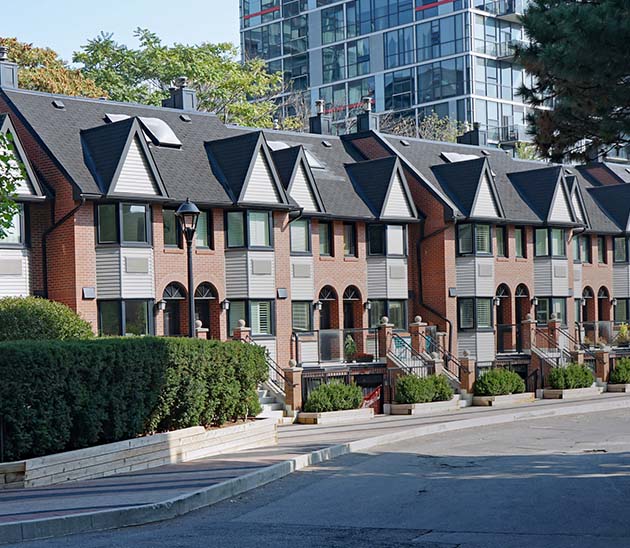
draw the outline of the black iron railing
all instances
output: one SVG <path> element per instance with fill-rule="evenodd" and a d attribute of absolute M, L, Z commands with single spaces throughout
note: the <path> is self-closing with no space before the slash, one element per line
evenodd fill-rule
<path fill-rule="evenodd" d="M 403 338 L 397 334 L 393 334 L 390 349 L 390 354 L 394 360 L 405 373 L 421 377 L 426 377 L 436 372 L 433 364 L 428 363 L 422 355 L 417 351 Z"/>

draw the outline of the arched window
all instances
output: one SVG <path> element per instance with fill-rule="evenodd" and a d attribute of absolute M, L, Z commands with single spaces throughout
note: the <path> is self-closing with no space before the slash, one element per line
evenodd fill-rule
<path fill-rule="evenodd" d="M 217 298 L 217 294 L 215 289 L 211 284 L 207 282 L 202 282 L 197 288 L 194 295 L 195 299 L 206 300 L 213 300 Z"/>
<path fill-rule="evenodd" d="M 520 298 L 528 298 L 529 296 L 529 292 L 528 287 L 523 284 L 521 284 L 516 288 L 515 297 Z"/>
<path fill-rule="evenodd" d="M 601 299 L 609 299 L 610 294 L 609 293 L 608 289 L 605 287 L 603 286 L 599 289 L 598 294 L 598 298 Z"/>
<path fill-rule="evenodd" d="M 167 300 L 181 300 L 186 298 L 186 292 L 182 285 L 176 282 L 171 282 L 164 290 L 162 299 Z"/>
<path fill-rule="evenodd" d="M 330 286 L 324 286 L 321 290 L 319 294 L 319 300 L 322 301 L 334 301 L 338 298 L 337 297 L 335 290 Z"/>
<path fill-rule="evenodd" d="M 361 300 L 361 295 L 358 289 L 354 286 L 348 286 L 345 290 L 343 294 L 343 300 L 346 301 L 352 301 Z"/>
<path fill-rule="evenodd" d="M 182 285 L 176 282 L 173 282 L 165 287 L 162 297 L 166 304 L 163 311 L 164 333 L 167 336 L 179 336 L 183 334 L 182 318 L 184 317 L 184 312 L 181 307 L 185 306 L 183 302 L 186 298 L 186 292 Z"/>

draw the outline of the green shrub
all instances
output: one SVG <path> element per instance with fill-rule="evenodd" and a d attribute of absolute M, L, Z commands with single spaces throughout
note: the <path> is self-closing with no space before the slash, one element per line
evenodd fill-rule
<path fill-rule="evenodd" d="M 57 340 L 88 339 L 94 337 L 90 324 L 65 305 L 57 302 L 35 297 L 11 297 L 0 299 L 0 341 L 21 340 Z"/>
<path fill-rule="evenodd" d="M 548 379 L 550 386 L 554 389 L 569 389 L 590 387 L 594 380 L 593 375 L 589 368 L 583 365 L 575 364 L 570 364 L 565 367 L 555 367 L 550 371 Z"/>
<path fill-rule="evenodd" d="M 450 400 L 453 396 L 453 390 L 444 376 L 440 375 L 438 376 L 434 375 L 423 378 L 412 375 L 401 376 L 397 381 L 396 386 L 395 397 L 396 403 L 405 404 L 425 403 L 429 402 Z"/>
<path fill-rule="evenodd" d="M 199 425 L 217 425 L 260 412 L 256 391 L 257 385 L 266 378 L 267 368 L 262 348 L 238 342 L 226 342 L 179 338 L 138 337 L 97 339 L 84 341 L 25 341 L 0 343 L 0 414 L 4 419 L 4 459 L 10 461 L 127 439 L 146 434 Z"/>
<path fill-rule="evenodd" d="M 342 410 L 357 409 L 361 406 L 363 400 L 363 396 L 361 388 L 354 384 L 347 385 L 339 382 L 333 382 L 329 384 L 323 384 L 319 386 L 311 392 L 304 406 L 304 412 L 316 412 L 316 413 Z"/>
<path fill-rule="evenodd" d="M 474 396 L 493 396 L 523 393 L 526 389 L 524 380 L 516 373 L 508 369 L 496 368 L 488 371 L 475 381 L 473 388 Z"/>
<path fill-rule="evenodd" d="M 618 360 L 614 368 L 610 374 L 610 383 L 615 384 L 626 384 L 630 383 L 630 358 L 623 358 Z"/>

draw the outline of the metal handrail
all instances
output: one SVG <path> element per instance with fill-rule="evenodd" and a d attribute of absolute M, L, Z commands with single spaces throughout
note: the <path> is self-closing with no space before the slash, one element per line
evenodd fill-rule
<path fill-rule="evenodd" d="M 584 353 L 589 355 L 592 359 L 596 359 L 596 355 L 591 351 L 589 347 L 581 342 L 575 337 L 571 334 L 568 328 L 562 328 L 557 329 L 574 345 L 576 349 L 584 351 Z M 575 322 L 576 326 L 579 327 L 579 322 Z"/>
<path fill-rule="evenodd" d="M 394 333 L 392 336 L 391 345 L 395 349 L 393 352 L 390 346 L 390 352 L 398 359 L 399 365 L 407 374 L 416 374 L 414 366 L 409 364 L 415 360 L 420 363 L 417 367 L 425 369 L 427 374 L 431 374 L 434 370 L 433 366 L 427 363 L 424 357 L 409 344 L 405 339 Z M 403 351 L 399 353 L 395 350 L 401 350 Z"/>
<path fill-rule="evenodd" d="M 282 394 L 286 394 L 285 388 L 288 384 L 291 388 L 297 386 L 287 379 L 282 369 L 276 361 L 271 357 L 267 348 L 257 343 L 250 335 L 245 335 L 245 342 L 264 349 L 265 353 L 265 359 L 269 369 L 273 371 L 278 377 L 282 379 L 281 383 L 275 379 L 274 380 L 270 374 L 268 380 L 275 385 Z"/>
<path fill-rule="evenodd" d="M 439 355 L 443 357 L 445 368 L 448 374 L 452 375 L 457 378 L 457 380 L 461 381 L 461 364 L 457 358 L 449 351 L 441 346 L 438 341 L 430 338 L 425 334 L 419 334 L 424 338 L 425 342 L 437 349 Z M 455 371 L 450 369 L 452 364 L 454 367 Z"/>

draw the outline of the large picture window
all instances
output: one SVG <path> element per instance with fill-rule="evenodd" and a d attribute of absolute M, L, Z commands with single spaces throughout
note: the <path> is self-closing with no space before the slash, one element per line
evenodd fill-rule
<path fill-rule="evenodd" d="M 549 256 L 551 252 L 551 257 L 566 257 L 566 243 L 565 230 L 561 228 L 540 228 L 535 230 L 535 253 L 536 257 Z"/>
<path fill-rule="evenodd" d="M 368 226 L 367 230 L 368 238 L 368 254 L 373 255 L 406 256 L 406 231 L 404 226 L 400 225 L 379 225 L 375 224 Z"/>
<path fill-rule="evenodd" d="M 457 251 L 459 255 L 467 255 L 471 254 L 488 255 L 492 253 L 492 248 L 491 225 L 485 224 L 461 224 L 457 226 L 458 234 L 458 244 Z"/>
<path fill-rule="evenodd" d="M 150 222 L 149 207 L 144 204 L 120 203 L 122 204 L 99 204 L 97 210 L 97 240 L 99 244 L 111 244 L 118 243 L 132 245 L 146 245 L 150 243 Z"/>
<path fill-rule="evenodd" d="M 550 320 L 552 314 L 565 325 L 567 320 L 566 315 L 566 298 L 538 297 L 537 299 L 536 314 L 536 321 L 545 324 Z"/>
<path fill-rule="evenodd" d="M 390 323 L 394 325 L 394 329 L 406 329 L 407 325 L 407 301 L 403 300 L 370 300 L 369 321 L 371 327 L 379 327 L 382 316 L 387 316 Z"/>
<path fill-rule="evenodd" d="M 246 247 L 253 248 L 268 248 L 272 246 L 271 225 L 271 213 L 267 211 L 231 211 L 226 213 L 227 247 L 232 248 Z"/>
<path fill-rule="evenodd" d="M 239 320 L 244 319 L 251 329 L 252 336 L 258 336 L 273 335 L 275 330 L 273 317 L 274 311 L 273 301 L 269 300 L 231 300 L 228 315 L 228 320 L 229 336 L 233 335 L 234 330 L 238 325 Z"/>
<path fill-rule="evenodd" d="M 458 326 L 460 330 L 473 329 L 485 330 L 486 329 L 492 329 L 493 325 L 493 314 L 492 307 L 493 299 L 482 297 L 458 298 Z"/>
<path fill-rule="evenodd" d="M 98 301 L 99 334 L 106 336 L 143 336 L 153 334 L 153 324 L 151 311 L 152 307 L 152 301 L 148 300 L 122 300 Z"/>
<path fill-rule="evenodd" d="M 296 254 L 310 254 L 311 250 L 310 224 L 307 219 L 298 219 L 290 223 L 290 243 L 291 253 Z"/>

